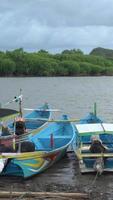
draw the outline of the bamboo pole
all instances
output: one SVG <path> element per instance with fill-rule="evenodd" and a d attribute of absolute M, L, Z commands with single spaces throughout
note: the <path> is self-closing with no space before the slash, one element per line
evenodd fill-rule
<path fill-rule="evenodd" d="M 60 122 L 58 123 L 62 122 L 60 123 L 64 122 L 66 123 L 69 122 L 78 122 L 81 120 L 79 119 L 74 119 L 76 118 L 68 119 L 57 119 L 59 120 L 55 119 L 41 118 L 25 118 L 25 121 L 34 121 L 38 120 L 39 121 L 52 122 Z"/>
<path fill-rule="evenodd" d="M 5 191 L 0 191 L 0 198 L 9 198 L 11 195 L 12 199 L 14 197 L 18 197 L 23 196 L 24 198 L 27 197 L 35 197 L 40 198 L 49 197 L 47 198 L 51 197 L 54 198 L 52 197 L 56 198 L 54 197 L 60 197 L 58 198 L 62 197 L 76 199 L 74 198 L 78 199 L 82 198 L 83 199 L 87 199 L 89 198 L 88 194 L 84 193 L 73 193 L 57 192 L 13 192 L 15 191 L 11 192 Z"/>

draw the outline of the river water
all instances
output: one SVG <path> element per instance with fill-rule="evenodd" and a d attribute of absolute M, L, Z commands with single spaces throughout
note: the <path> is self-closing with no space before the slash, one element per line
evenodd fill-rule
<path fill-rule="evenodd" d="M 56 116 L 63 114 L 68 114 L 70 117 L 79 119 L 85 116 L 90 112 L 93 111 L 93 106 L 95 101 L 97 104 L 97 112 L 100 117 L 106 121 L 113 122 L 113 77 L 58 77 L 40 78 L 36 77 L 34 78 L 0 78 L 0 101 L 3 106 L 15 96 L 19 94 L 21 87 L 23 96 L 23 107 L 36 108 L 46 102 L 50 104 L 52 108 L 56 108 L 61 110 L 61 113 L 57 113 Z M 57 163 L 45 172 L 26 181 L 20 179 L 14 178 L 9 179 L 5 177 L 0 177 L 0 189 L 11 189 L 12 186 L 14 190 L 25 190 L 29 189 L 32 191 L 63 191 L 83 191 L 87 192 L 92 191 L 91 194 L 93 195 L 92 199 L 113 199 L 113 174 L 105 174 L 98 178 L 95 183 L 93 181 L 95 177 L 94 175 L 80 175 L 77 162 L 73 153 L 69 153 L 66 158 L 61 161 Z M 18 104 L 14 103 L 7 106 L 13 108 L 18 108 Z M 94 184 L 91 186 L 92 182 Z"/>
<path fill-rule="evenodd" d="M 0 78 L 0 90 L 1 94 L 0 97 L 0 101 L 3 106 L 6 102 L 11 100 L 14 96 L 18 95 L 21 87 L 24 98 L 23 103 L 25 107 L 36 107 L 47 101 L 51 106 L 51 107 L 61 109 L 61 113 L 65 113 L 70 115 L 72 117 L 76 118 L 80 118 L 86 115 L 87 113 L 92 111 L 94 102 L 98 103 L 97 104 L 97 109 L 98 115 L 102 116 L 105 120 L 112 121 L 113 117 L 113 77 L 65 77 L 41 78 L 35 77 L 37 78 Z M 8 106 L 11 107 L 16 107 L 18 106 L 14 103 Z"/>

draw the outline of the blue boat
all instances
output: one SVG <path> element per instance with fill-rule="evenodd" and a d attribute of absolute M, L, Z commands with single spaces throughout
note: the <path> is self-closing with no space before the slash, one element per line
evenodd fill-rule
<path fill-rule="evenodd" d="M 24 119 L 25 123 L 25 125 L 27 132 L 31 132 L 37 129 L 38 128 L 42 128 L 42 126 L 44 126 L 51 117 L 51 110 L 53 110 L 49 108 L 51 107 L 47 104 L 49 103 L 45 103 L 45 104 L 40 107 L 39 107 L 35 109 L 31 109 L 32 112 L 29 113 L 24 116 L 21 117 Z M 11 130 L 12 128 L 12 132 L 14 128 L 13 123 L 9 123 L 8 125 Z"/>
<path fill-rule="evenodd" d="M 96 116 L 98 115 L 93 112 L 90 112 L 88 115 L 81 119 L 80 120 L 78 123 L 80 124 L 84 124 L 89 123 L 87 124 L 94 123 L 102 123 L 103 121 L 100 117 Z"/>
<path fill-rule="evenodd" d="M 49 167 L 53 165 L 53 164 L 64 156 L 68 147 L 71 145 L 75 137 L 75 131 L 74 127 L 70 121 L 68 119 L 67 115 L 63 115 L 61 119 L 60 120 L 56 120 L 56 122 L 49 123 L 48 126 L 36 134 L 31 136 L 30 134 L 29 137 L 29 141 L 26 141 L 26 143 L 19 145 L 19 149 L 18 150 L 19 152 L 14 153 L 3 153 L 0 155 L 1 167 L 0 166 L 1 175 L 3 175 L 8 176 L 6 175 L 21 176 L 27 178 L 40 173 L 44 171 Z M 26 153 L 24 147 L 27 145 L 27 151 Z M 31 145 L 32 152 L 28 152 Z M 20 149 L 23 151 L 25 152 L 20 152 Z"/>
<path fill-rule="evenodd" d="M 106 171 L 109 172 L 107 171 L 113 172 L 113 124 L 107 123 L 94 123 L 88 124 L 83 123 L 85 124 L 76 124 L 75 126 L 76 138 L 73 148 L 78 159 L 81 173 L 96 172 L 100 174 Z"/>
<path fill-rule="evenodd" d="M 83 124 L 90 123 L 88 124 L 93 123 L 102 123 L 103 121 L 97 114 L 97 104 L 95 103 L 94 102 L 93 111 L 88 114 L 88 115 L 81 119 L 80 118 L 79 124 Z"/>
<path fill-rule="evenodd" d="M 46 102 L 45 104 L 36 109 L 30 109 L 33 110 L 29 113 L 21 117 L 20 116 L 20 112 L 19 112 L 15 114 L 13 115 L 13 121 L 12 119 L 12 115 L 9 116 L 9 115 L 5 117 L 8 121 L 7 124 L 8 125 L 4 127 L 4 126 L 2 127 L 0 135 L 0 142 L 3 144 L 10 142 L 9 143 L 13 142 L 13 140 L 14 138 L 16 142 L 19 142 L 21 140 L 27 140 L 30 133 L 30 135 L 32 135 L 36 133 L 42 129 L 43 129 L 44 125 L 45 127 L 46 125 L 51 118 L 51 112 L 52 114 L 50 107 Z M 18 128 L 18 133 L 17 130 L 17 123 L 19 124 L 20 122 L 21 127 Z M 7 119 L 11 118 L 11 120 L 10 121 Z M 4 117 L 1 119 L 4 121 Z M 14 116 L 15 115 L 15 119 Z M 22 119 L 22 123 L 21 121 Z"/>

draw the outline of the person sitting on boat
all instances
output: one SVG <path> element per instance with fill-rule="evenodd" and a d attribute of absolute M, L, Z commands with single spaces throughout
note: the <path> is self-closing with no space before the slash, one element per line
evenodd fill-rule
<path fill-rule="evenodd" d="M 102 143 L 101 139 L 100 139 L 99 135 L 92 135 L 91 138 L 91 144 L 90 149 L 91 153 L 102 153 L 106 152 L 106 148 L 105 147 Z"/>
<path fill-rule="evenodd" d="M 17 135 L 21 135 L 25 133 L 26 131 L 25 121 L 22 117 L 18 117 L 20 118 L 17 118 L 14 124 L 15 128 L 15 134 Z"/>
<path fill-rule="evenodd" d="M 1 136 L 7 136 L 11 134 L 10 131 L 11 130 L 7 127 L 8 126 L 2 123 L 2 125 L 1 123 L 2 127 Z"/>

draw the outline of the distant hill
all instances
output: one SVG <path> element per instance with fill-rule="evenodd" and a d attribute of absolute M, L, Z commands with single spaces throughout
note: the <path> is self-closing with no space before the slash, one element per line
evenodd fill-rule
<path fill-rule="evenodd" d="M 90 55 L 103 56 L 103 57 L 113 59 L 113 50 L 111 49 L 107 49 L 99 47 L 94 49 L 93 49 L 90 54 Z"/>

